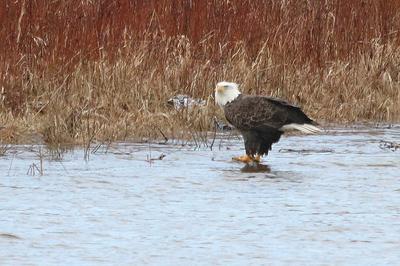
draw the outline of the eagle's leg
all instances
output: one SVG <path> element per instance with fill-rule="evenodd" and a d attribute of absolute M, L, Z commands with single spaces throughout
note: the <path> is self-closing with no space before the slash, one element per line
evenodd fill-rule
<path fill-rule="evenodd" d="M 260 163 L 261 159 L 261 155 L 257 154 L 253 159 L 254 162 Z"/>
<path fill-rule="evenodd" d="M 242 162 L 244 163 L 248 163 L 253 162 L 254 158 L 248 155 L 242 155 L 244 156 L 234 157 L 232 158 L 233 160 Z"/>

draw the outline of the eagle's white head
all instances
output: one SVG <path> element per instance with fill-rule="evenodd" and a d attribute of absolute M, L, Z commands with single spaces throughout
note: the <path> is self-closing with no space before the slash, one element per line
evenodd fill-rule
<path fill-rule="evenodd" d="M 235 83 L 231 82 L 222 81 L 222 82 L 217 83 L 215 90 L 215 99 L 216 103 L 223 107 L 223 106 L 237 98 L 241 93 L 238 88 L 239 85 Z"/>

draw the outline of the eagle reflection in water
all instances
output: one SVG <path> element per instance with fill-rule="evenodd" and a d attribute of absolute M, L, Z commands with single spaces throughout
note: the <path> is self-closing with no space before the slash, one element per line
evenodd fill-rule
<path fill-rule="evenodd" d="M 251 163 L 247 163 L 244 167 L 242 167 L 240 171 L 243 173 L 269 173 L 271 172 L 271 168 L 267 165 L 255 162 Z"/>

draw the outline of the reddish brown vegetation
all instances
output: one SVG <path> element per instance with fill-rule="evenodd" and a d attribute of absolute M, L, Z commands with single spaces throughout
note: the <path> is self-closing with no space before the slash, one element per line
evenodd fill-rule
<path fill-rule="evenodd" d="M 252 55 L 256 55 L 262 45 L 266 45 L 271 51 L 290 61 L 307 62 L 311 60 L 321 64 L 331 60 L 352 58 L 356 53 L 373 52 L 371 40 L 378 39 L 381 44 L 392 42 L 399 44 L 400 30 L 400 1 L 394 0 L 324 0 L 301 1 L 297 0 L 278 1 L 274 0 L 255 1 L 251 0 L 215 0 L 211 1 L 189 0 L 172 1 L 168 0 L 100 0 L 94 1 L 86 0 L 76 1 L 21 0 L 17 1 L 5 0 L 0 4 L 1 46 L 1 58 L 4 66 L 9 62 L 22 64 L 20 59 L 30 64 L 68 63 L 72 58 L 80 59 L 97 58 L 103 53 L 111 57 L 117 57 L 128 41 L 138 42 L 143 39 L 143 34 L 151 34 L 157 43 L 157 35 L 169 36 L 186 35 L 194 46 L 200 42 L 207 42 L 207 48 L 213 51 L 214 58 L 218 58 L 221 45 L 233 46 L 238 42 L 243 42 Z"/>

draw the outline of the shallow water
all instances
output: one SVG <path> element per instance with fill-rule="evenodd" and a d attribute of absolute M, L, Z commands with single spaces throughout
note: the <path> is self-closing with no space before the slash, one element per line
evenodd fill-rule
<path fill-rule="evenodd" d="M 242 141 L 236 138 L 217 139 L 213 149 L 174 145 L 116 144 L 98 149 L 86 163 L 83 159 L 84 151 L 77 149 L 65 154 L 62 161 L 51 160 L 46 157 L 43 162 L 44 176 L 28 171 L 31 164 L 40 165 L 37 146 L 14 146 L 0 160 L 0 265 L 140 265 L 144 264 L 171 265 L 232 265 L 288 264 L 327 265 L 355 264 L 360 265 L 397 265 L 400 258 L 400 150 L 394 151 L 381 147 L 381 141 L 399 141 L 400 127 L 379 128 L 333 129 L 322 135 L 283 137 L 259 168 L 247 167 L 232 161 L 230 157 L 243 154 Z M 167 156 L 161 160 L 146 161 L 148 157 L 157 158 L 161 153 Z"/>

